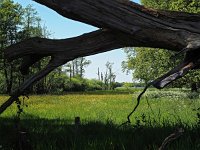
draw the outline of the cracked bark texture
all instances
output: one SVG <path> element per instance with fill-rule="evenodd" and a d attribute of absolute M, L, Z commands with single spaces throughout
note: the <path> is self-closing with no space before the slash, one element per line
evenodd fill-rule
<path fill-rule="evenodd" d="M 55 68 L 75 58 L 82 56 L 86 56 L 104 52 L 119 48 L 128 47 L 144 47 L 161 48 L 174 51 L 175 52 L 185 52 L 186 54 L 185 58 L 182 63 L 161 77 L 151 83 L 157 88 L 162 88 L 173 81 L 185 75 L 190 69 L 199 69 L 200 45 L 200 15 L 181 12 L 165 11 L 149 9 L 130 1 L 120 0 L 35 0 L 36 2 L 48 7 L 63 16 L 71 19 L 95 26 L 96 27 L 101 28 L 99 30 L 76 37 L 67 39 L 55 40 L 35 37 L 8 47 L 5 51 L 5 58 L 11 61 L 18 58 L 23 58 L 23 59 L 20 69 L 23 75 L 24 74 L 28 73 L 28 68 L 33 64 L 42 58 L 47 56 L 51 56 L 51 60 L 47 66 L 42 70 L 29 79 L 28 79 L 12 94 L 11 98 L 0 107 L 0 114 L 10 105 L 14 102 L 15 98 L 23 94 L 28 87 L 32 85 L 37 81 L 45 76 Z"/>

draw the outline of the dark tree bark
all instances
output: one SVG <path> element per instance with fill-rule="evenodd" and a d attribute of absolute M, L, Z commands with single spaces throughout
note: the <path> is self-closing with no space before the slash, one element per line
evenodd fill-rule
<path fill-rule="evenodd" d="M 5 50 L 5 57 L 10 61 L 22 57 L 23 59 L 20 70 L 23 74 L 27 73 L 30 66 L 44 57 L 49 56 L 52 58 L 48 65 L 42 70 L 29 79 L 25 81 L 7 102 L 0 107 L 0 114 L 13 102 L 15 98 L 23 94 L 26 89 L 34 83 L 45 76 L 55 68 L 75 58 L 100 53 L 118 48 L 127 47 L 146 47 L 161 48 L 177 52 L 186 53 L 186 56 L 182 63 L 163 76 L 151 83 L 158 88 L 162 88 L 173 81 L 185 75 L 190 69 L 199 69 L 200 45 L 200 15 L 180 12 L 164 11 L 149 9 L 132 2 L 124 0 L 45 0 L 35 0 L 35 1 L 52 9 L 64 17 L 92 25 L 102 29 L 73 38 L 58 40 L 54 40 L 39 38 L 33 38 L 11 46 Z"/>

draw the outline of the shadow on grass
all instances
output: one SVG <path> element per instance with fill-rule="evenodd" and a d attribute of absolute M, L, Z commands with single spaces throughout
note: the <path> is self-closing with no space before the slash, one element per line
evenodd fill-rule
<path fill-rule="evenodd" d="M 28 133 L 28 137 L 29 143 L 34 150 L 67 150 L 71 149 L 78 150 L 138 150 L 145 150 L 158 149 L 164 139 L 175 130 L 175 127 L 164 125 L 163 127 L 139 126 L 128 126 L 121 128 L 115 125 L 110 122 L 105 123 L 97 122 L 91 122 L 83 124 L 78 127 L 72 124 L 72 120 L 63 120 L 57 119 L 51 120 L 33 117 L 30 119 L 25 119 L 21 120 L 21 124 L 22 130 Z M 16 133 L 16 129 L 14 125 L 14 119 L 0 118 L 0 150 L 15 149 L 17 138 Z M 169 147 L 169 149 L 179 150 L 191 150 L 200 149 L 200 127 L 196 127 L 192 129 L 185 128 L 185 132 L 183 136 L 179 139 L 172 143 Z"/>

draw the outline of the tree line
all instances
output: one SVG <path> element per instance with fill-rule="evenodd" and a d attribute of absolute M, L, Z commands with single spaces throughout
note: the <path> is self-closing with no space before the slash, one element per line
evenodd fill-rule
<path fill-rule="evenodd" d="M 16 88 L 21 85 L 24 81 L 32 75 L 40 70 L 49 62 L 50 58 L 45 58 L 41 61 L 34 64 L 32 68 L 29 71 L 29 75 L 24 76 L 18 71 L 20 66 L 18 65 L 22 59 L 15 60 L 14 62 L 7 62 L 4 58 L 3 50 L 7 47 L 11 45 L 30 38 L 33 37 L 38 37 L 47 38 L 51 36 L 51 34 L 48 30 L 46 26 L 42 24 L 42 21 L 37 12 L 30 4 L 24 8 L 19 4 L 15 3 L 11 0 L 2 0 L 0 3 L 0 69 L 0 93 L 5 93 L 9 94 Z M 84 57 L 80 57 L 68 63 L 63 66 L 56 69 L 51 73 L 28 90 L 30 91 L 28 92 L 40 94 L 49 93 L 58 93 L 66 91 L 74 91 L 97 90 L 103 90 L 114 89 L 115 85 L 115 80 L 116 76 L 112 70 L 112 63 L 108 62 L 106 65 L 107 71 L 104 73 L 97 69 L 98 79 L 93 79 L 89 80 L 84 78 L 85 68 L 92 63 Z"/>
<path fill-rule="evenodd" d="M 176 55 L 170 51 L 165 50 L 156 48 L 127 48 L 124 50 L 127 55 L 127 60 L 122 63 L 122 66 L 124 71 L 128 71 L 132 70 L 133 72 L 133 78 L 137 80 L 146 84 L 151 81 L 166 73 L 166 67 L 169 71 L 171 69 L 183 60 L 185 54 L 181 53 Z M 161 9 L 165 10 L 178 11 L 194 13 L 199 13 L 200 11 L 200 1 L 194 0 L 141 0 L 141 3 L 146 6 L 150 8 Z M 200 72 L 195 70 L 196 71 L 192 71 L 184 77 L 171 84 L 170 87 L 190 87 L 192 91 L 197 91 L 197 90 L 200 86 Z"/>

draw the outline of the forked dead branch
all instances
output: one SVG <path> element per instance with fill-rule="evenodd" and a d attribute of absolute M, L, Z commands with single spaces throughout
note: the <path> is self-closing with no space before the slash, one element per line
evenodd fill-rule
<path fill-rule="evenodd" d="M 16 44 L 9 47 L 5 50 L 5 58 L 11 61 L 18 58 L 23 58 L 20 71 L 24 74 L 28 73 L 28 69 L 33 64 L 42 58 L 47 56 L 51 56 L 51 60 L 45 68 L 25 81 L 0 108 L 0 114 L 15 101 L 17 97 L 24 94 L 25 90 L 59 66 L 75 58 L 82 56 L 86 56 L 112 50 L 117 48 L 130 47 L 143 47 L 162 48 L 167 50 L 171 50 L 175 52 L 185 52 L 185 58 L 182 63 L 158 79 L 152 82 L 152 85 L 157 88 L 163 88 L 168 84 L 177 79 L 183 77 L 190 69 L 199 69 L 200 53 L 200 14 L 192 14 L 181 12 L 164 11 L 149 9 L 130 1 L 114 0 L 37 0 L 35 1 L 50 8 L 65 17 L 101 28 L 99 30 L 76 37 L 67 39 L 57 40 L 38 38 L 33 38 Z"/>

